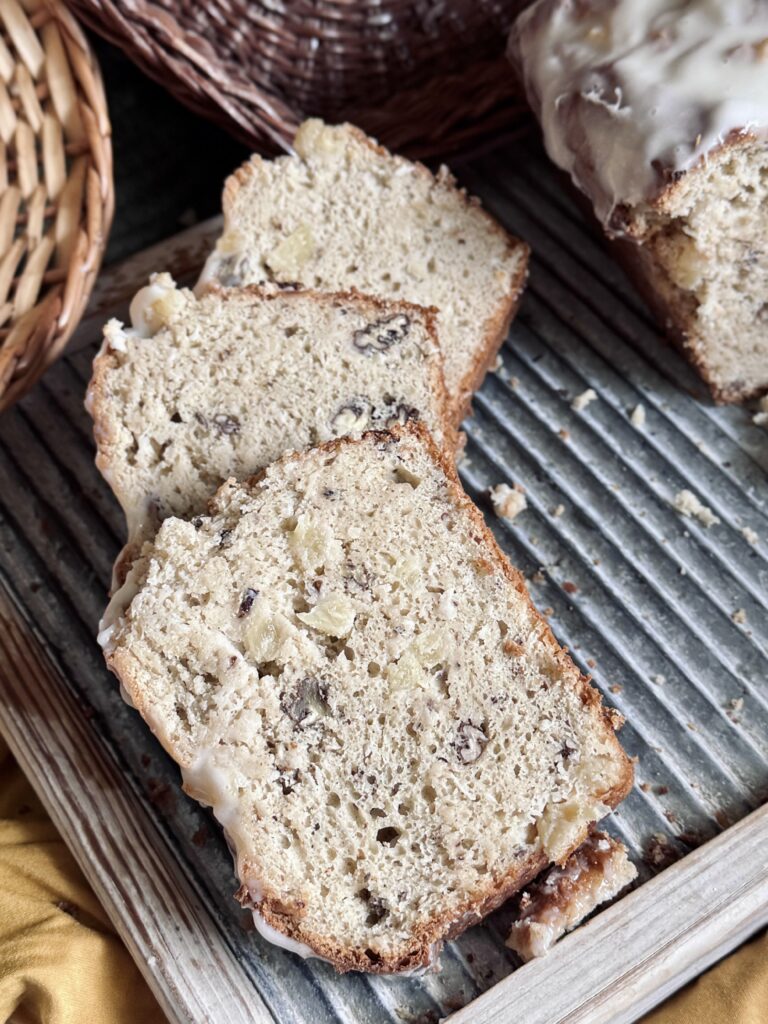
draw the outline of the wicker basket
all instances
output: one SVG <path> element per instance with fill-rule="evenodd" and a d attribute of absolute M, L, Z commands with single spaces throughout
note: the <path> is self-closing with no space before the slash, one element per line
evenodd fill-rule
<path fill-rule="evenodd" d="M 308 115 L 353 121 L 390 146 L 425 158 L 468 146 L 487 133 L 509 129 L 523 108 L 503 55 L 506 33 L 519 0 L 229 0 L 68 0 L 69 6 L 92 28 L 122 48 L 140 67 L 198 113 L 216 120 L 255 149 L 273 151 L 288 146 L 298 124 Z"/>
<path fill-rule="evenodd" d="M 58 355 L 80 319 L 100 263 L 113 210 L 110 128 L 99 70 L 85 38 L 69 12 L 56 0 L 0 0 L 0 412 L 22 395 Z"/>

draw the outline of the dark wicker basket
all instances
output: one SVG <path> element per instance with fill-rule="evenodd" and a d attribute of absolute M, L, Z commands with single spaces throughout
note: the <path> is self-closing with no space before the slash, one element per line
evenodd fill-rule
<path fill-rule="evenodd" d="M 511 128 L 524 109 L 503 54 L 507 31 L 520 0 L 290 0 L 278 3 L 243 0 L 156 0 L 68 0 L 69 6 L 96 31 L 123 49 L 141 68 L 198 113 L 217 121 L 255 149 L 274 151 L 288 146 L 298 124 L 308 115 L 355 122 L 389 146 L 425 158 L 467 147 L 487 135 Z"/>

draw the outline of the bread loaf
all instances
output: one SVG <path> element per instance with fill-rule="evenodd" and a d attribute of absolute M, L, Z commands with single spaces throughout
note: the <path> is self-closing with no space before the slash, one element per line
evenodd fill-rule
<path fill-rule="evenodd" d="M 578 0 L 538 0 L 518 17 L 510 37 L 510 55 L 524 83 L 532 107 L 541 122 L 548 153 L 588 198 L 618 253 L 667 332 L 696 367 L 719 402 L 743 401 L 768 389 L 768 147 L 768 5 L 750 0 Z"/>

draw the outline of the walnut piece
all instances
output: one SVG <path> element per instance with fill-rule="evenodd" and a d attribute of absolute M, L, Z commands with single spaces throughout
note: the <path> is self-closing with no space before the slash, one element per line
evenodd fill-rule
<path fill-rule="evenodd" d="M 219 413 L 213 416 L 213 423 L 217 431 L 222 435 L 230 435 L 239 433 L 241 427 L 240 422 L 238 417 L 233 415 L 223 413 Z"/>
<path fill-rule="evenodd" d="M 386 423 L 387 429 L 396 424 L 404 424 L 410 421 L 418 421 L 420 418 L 419 410 L 404 403 L 398 403 L 393 413 L 387 418 Z"/>
<path fill-rule="evenodd" d="M 366 354 L 385 351 L 401 341 L 408 335 L 410 328 L 410 318 L 404 314 L 396 314 L 374 322 L 366 327 L 355 332 L 353 338 L 353 345 L 360 351 Z"/>
<path fill-rule="evenodd" d="M 284 713 L 300 728 L 308 728 L 318 723 L 329 711 L 327 684 L 317 678 L 309 676 L 302 679 L 296 690 L 289 694 L 284 693 L 280 694 L 280 706 Z"/>
<path fill-rule="evenodd" d="M 252 588 L 247 588 L 244 593 L 238 610 L 237 615 L 240 618 L 248 615 L 259 592 Z"/>
<path fill-rule="evenodd" d="M 339 408 L 331 422 L 331 430 L 336 437 L 365 430 L 370 422 L 372 406 L 369 400 L 363 397 L 356 397 L 351 399 Z"/>

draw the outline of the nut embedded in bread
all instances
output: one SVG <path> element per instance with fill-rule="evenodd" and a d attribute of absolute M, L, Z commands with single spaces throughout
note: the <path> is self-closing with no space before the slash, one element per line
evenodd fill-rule
<path fill-rule="evenodd" d="M 113 321 L 105 328 L 105 343 L 95 362 L 87 403 L 94 420 L 98 465 L 127 513 L 130 546 L 135 546 L 169 515 L 187 517 L 205 510 L 207 499 L 228 476 L 248 476 L 289 450 L 414 418 L 423 420 L 443 445 L 455 446 L 455 434 L 449 419 L 433 312 L 401 302 L 387 302 L 353 294 L 280 293 L 266 296 L 256 288 L 213 290 L 201 298 L 176 287 L 168 274 L 160 274 L 138 293 L 131 306 L 132 329 Z"/>
<path fill-rule="evenodd" d="M 539 0 L 520 15 L 510 37 L 510 55 L 523 80 L 529 100 L 541 122 L 548 153 L 586 195 L 628 269 L 666 331 L 700 372 L 718 401 L 742 401 L 768 389 L 768 257 L 764 243 L 768 227 L 768 5 L 747 0 L 714 3 L 709 0 Z"/>
<path fill-rule="evenodd" d="M 561 862 L 584 840 L 589 826 L 627 795 L 632 767 L 613 734 L 616 723 L 533 608 L 521 577 L 508 563 L 422 424 L 409 424 L 285 456 L 248 483 L 227 482 L 195 523 L 167 518 L 107 610 L 101 638 L 109 665 L 158 738 L 181 766 L 187 792 L 212 807 L 234 846 L 242 902 L 254 908 L 257 927 L 300 952 L 324 956 L 341 970 L 402 971 L 432 963 L 443 941 L 478 921 L 552 862 Z"/>
<path fill-rule="evenodd" d="M 228 180 L 224 193 L 224 232 L 208 262 L 200 284 L 211 280 L 225 286 L 252 283 L 282 287 L 297 285 L 332 291 L 354 288 L 366 293 L 438 307 L 438 335 L 444 355 L 446 384 L 456 423 L 460 421 L 506 335 L 526 278 L 528 250 L 524 244 L 510 237 L 477 203 L 457 187 L 444 167 L 435 178 L 425 167 L 392 155 L 351 125 L 331 126 L 309 119 L 297 130 L 293 155 L 267 161 L 255 155 Z"/>

